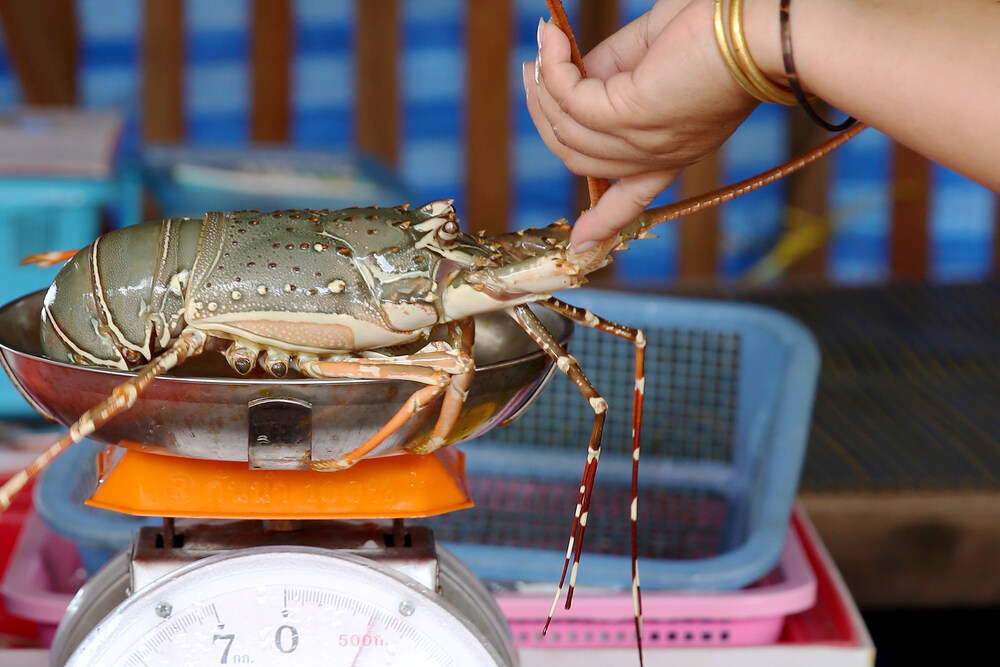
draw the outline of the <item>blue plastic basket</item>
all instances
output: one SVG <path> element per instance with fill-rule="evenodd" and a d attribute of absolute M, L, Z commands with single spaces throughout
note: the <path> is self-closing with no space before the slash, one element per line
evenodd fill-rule
<path fill-rule="evenodd" d="M 97 478 L 97 456 L 107 445 L 86 439 L 69 448 L 46 468 L 33 491 L 33 508 L 52 531 L 72 540 L 76 544 L 83 568 L 92 575 L 117 552 L 129 546 L 135 531 L 142 526 L 157 525 L 162 522 L 161 518 L 132 516 L 84 504 L 93 491 Z"/>
<path fill-rule="evenodd" d="M 616 322 L 643 329 L 647 337 L 639 513 L 641 576 L 643 586 L 655 589 L 735 589 L 749 584 L 767 573 L 779 561 L 804 457 L 819 364 L 818 347 L 803 326 L 779 312 L 754 306 L 602 291 L 583 290 L 559 296 Z M 521 419 L 465 446 L 475 508 L 431 521 L 438 536 L 481 577 L 498 582 L 551 582 L 562 565 L 593 417 L 590 406 L 572 383 L 559 374 Z M 634 347 L 618 338 L 578 326 L 568 347 L 610 406 L 580 572 L 581 585 L 627 588 L 630 582 L 628 523 Z"/>

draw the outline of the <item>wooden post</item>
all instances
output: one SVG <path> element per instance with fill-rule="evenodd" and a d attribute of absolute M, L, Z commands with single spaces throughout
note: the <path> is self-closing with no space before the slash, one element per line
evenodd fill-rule
<path fill-rule="evenodd" d="M 400 20 L 397 0 L 356 0 L 357 25 L 356 32 L 356 82 L 357 87 L 356 118 L 356 144 L 358 148 L 379 158 L 389 165 L 397 165 L 400 133 L 401 97 L 399 93 Z"/>
<path fill-rule="evenodd" d="M 894 154 L 893 192 L 890 246 L 890 271 L 892 279 L 921 280 L 927 277 L 929 262 L 928 219 L 928 195 L 930 187 L 930 163 L 925 157 L 902 145 L 896 143 Z"/>
<path fill-rule="evenodd" d="M 828 233 L 830 223 L 828 201 L 831 167 L 830 158 L 819 161 L 789 176 L 785 210 L 784 214 L 785 232 L 794 234 L 806 226 L 823 225 L 828 228 L 823 231 Z M 795 111 L 790 116 L 791 138 L 791 155 L 800 155 L 830 137 L 830 133 L 819 127 L 802 113 Z M 822 243 L 796 259 L 787 270 L 790 275 L 810 279 L 823 279 L 826 275 L 826 243 Z"/>
<path fill-rule="evenodd" d="M 290 77 L 293 23 L 290 0 L 254 0 L 252 27 L 252 91 L 251 132 L 253 141 L 266 142 L 287 142 L 290 136 L 290 98 L 291 94 Z"/>
<path fill-rule="evenodd" d="M 678 274 L 681 279 L 714 279 L 718 273 L 720 240 L 719 217 L 719 207 L 712 207 L 682 218 L 679 222 L 679 243 Z M 685 198 L 707 192 L 719 186 L 720 153 L 716 152 L 703 160 L 687 168 L 681 176 L 681 197 Z"/>
<path fill-rule="evenodd" d="M 467 86 L 466 187 L 467 193 L 466 218 L 473 229 L 483 229 L 492 234 L 504 232 L 508 226 L 511 196 L 510 177 L 510 106 L 509 57 L 512 42 L 513 20 L 511 0 L 475 0 L 467 4 Z"/>
<path fill-rule="evenodd" d="M 185 135 L 183 116 L 184 100 L 183 72 L 184 50 L 183 46 L 184 36 L 183 25 L 184 3 L 176 0 L 146 0 L 144 7 L 142 100 L 143 104 L 143 136 L 146 141 L 180 141 Z"/>
<path fill-rule="evenodd" d="M 20 84 L 24 100 L 33 105 L 74 105 L 77 101 L 76 71 L 77 67 L 78 35 L 75 16 L 75 4 L 73 0 L 51 0 L 47 2 L 9 1 L 0 2 L 0 18 L 9 55 Z"/>

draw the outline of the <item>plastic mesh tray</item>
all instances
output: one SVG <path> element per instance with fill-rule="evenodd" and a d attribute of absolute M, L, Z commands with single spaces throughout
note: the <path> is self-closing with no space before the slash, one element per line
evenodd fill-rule
<path fill-rule="evenodd" d="M 803 462 L 819 364 L 818 349 L 811 335 L 794 320 L 775 311 L 755 306 L 589 290 L 568 294 L 566 300 L 620 323 L 642 328 L 648 337 L 639 506 L 641 577 L 645 589 L 736 589 L 752 583 L 774 567 L 780 556 Z M 499 583 L 550 582 L 562 566 L 593 414 L 573 384 L 559 374 L 521 419 L 465 446 L 472 496 L 478 507 L 430 521 L 437 535 L 482 577 Z M 630 343 L 578 326 L 569 348 L 610 406 L 580 572 L 581 585 L 628 588 L 630 578 L 628 524 L 634 350 Z"/>

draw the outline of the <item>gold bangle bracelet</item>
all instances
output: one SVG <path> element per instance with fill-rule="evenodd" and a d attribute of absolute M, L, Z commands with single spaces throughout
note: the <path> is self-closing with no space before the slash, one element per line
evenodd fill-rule
<path fill-rule="evenodd" d="M 734 56 L 727 37 L 723 9 L 723 0 L 713 0 L 713 20 L 717 44 L 724 61 L 732 76 L 748 94 L 763 102 L 771 102 L 774 101 L 749 80 L 740 68 Z"/>
<path fill-rule="evenodd" d="M 774 102 L 794 106 L 797 102 L 793 93 L 778 87 L 766 77 L 753 60 L 749 52 L 743 29 L 742 18 L 743 0 L 731 0 L 730 11 L 730 31 L 736 59 L 741 69 L 746 76 L 760 91 L 764 93 Z"/>

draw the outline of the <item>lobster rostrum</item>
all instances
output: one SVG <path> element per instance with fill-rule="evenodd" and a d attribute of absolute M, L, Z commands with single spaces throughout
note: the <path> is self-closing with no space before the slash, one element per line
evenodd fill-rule
<path fill-rule="evenodd" d="M 574 383 L 593 409 L 594 419 L 563 570 L 549 617 L 550 621 L 568 575 L 566 607 L 570 607 L 598 462 L 607 404 L 572 357 L 525 304 L 536 302 L 578 323 L 631 341 L 636 349 L 636 365 L 633 410 L 632 589 L 641 662 L 641 609 L 636 558 L 636 504 L 645 339 L 641 331 L 617 324 L 553 298 L 552 292 L 582 285 L 590 273 L 610 263 L 610 253 L 645 235 L 652 226 L 719 204 L 781 178 L 826 155 L 862 129 L 860 123 L 808 153 L 760 175 L 701 196 L 647 211 L 609 240 L 578 254 L 568 244 L 570 227 L 564 222 L 492 237 L 462 233 L 451 200 L 437 200 L 418 207 L 368 207 L 339 210 L 240 211 L 136 225 L 110 232 L 76 253 L 47 253 L 44 261 L 69 258 L 45 296 L 41 317 L 43 353 L 55 360 L 138 371 L 105 400 L 83 413 L 57 442 L 0 488 L 0 512 L 9 506 L 11 497 L 63 450 L 127 410 L 154 379 L 194 355 L 213 349 L 221 351 L 236 373 L 247 374 L 257 365 L 278 379 L 293 371 L 317 378 L 406 379 L 422 384 L 376 434 L 341 458 L 310 461 L 314 470 L 340 470 L 378 452 L 377 446 L 421 410 L 440 401 L 437 419 L 427 438 L 405 446 L 412 453 L 427 454 L 446 444 L 474 377 L 473 315 L 500 310 L 510 315 Z M 569 36 L 578 68 L 584 71 L 566 17 L 558 0 L 547 0 L 556 22 Z M 431 330 L 441 324 L 447 329 L 446 340 L 429 340 Z M 593 202 L 607 185 L 591 178 Z"/>

